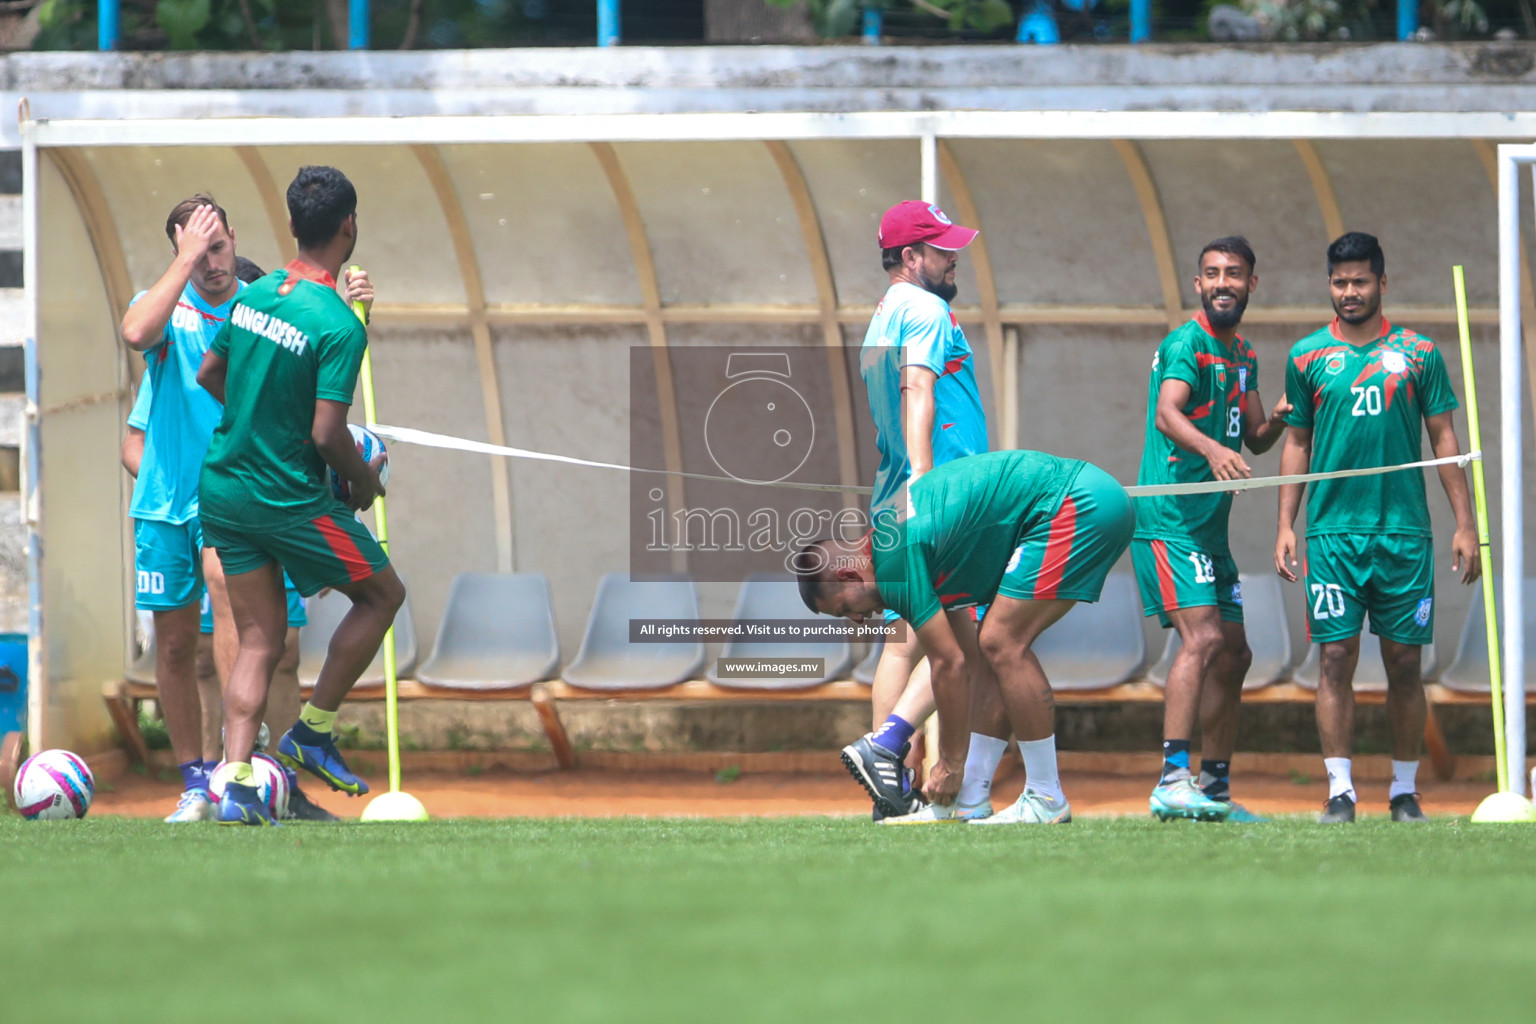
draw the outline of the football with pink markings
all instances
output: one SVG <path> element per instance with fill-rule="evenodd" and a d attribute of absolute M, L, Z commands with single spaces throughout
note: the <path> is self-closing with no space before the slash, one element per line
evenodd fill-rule
<path fill-rule="evenodd" d="M 94 777 L 84 760 L 73 752 L 51 748 L 33 755 L 21 765 L 15 779 L 13 797 L 18 810 L 27 820 L 65 820 L 83 818 L 90 809 L 94 795 Z"/>

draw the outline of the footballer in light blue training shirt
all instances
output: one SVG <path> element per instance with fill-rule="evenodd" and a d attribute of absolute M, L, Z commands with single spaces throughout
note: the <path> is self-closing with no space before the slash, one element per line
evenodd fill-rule
<path fill-rule="evenodd" d="M 953 223 L 936 205 L 911 199 L 887 209 L 881 220 L 877 239 L 890 284 L 871 321 L 861 350 L 860 371 L 867 388 L 880 462 L 875 477 L 870 510 L 871 526 L 912 513 L 907 490 L 914 477 L 949 462 L 988 451 L 987 424 L 976 381 L 974 354 L 948 303 L 956 295 L 955 274 L 959 251 L 969 245 L 979 232 Z M 909 693 L 918 694 L 927 686 L 912 670 L 922 654 L 913 631 L 887 639 L 881 650 L 872 691 L 875 731 L 843 749 L 843 761 L 873 799 L 875 820 L 922 812 L 922 800 L 913 789 L 903 760 L 915 728 L 921 723 L 918 707 L 903 707 Z M 996 764 L 989 751 L 1008 745 L 989 736 L 971 744 L 981 760 L 966 764 L 964 774 L 974 789 L 990 787 Z M 962 789 L 958 799 L 978 814 L 987 799 Z M 893 706 L 882 705 L 892 691 L 901 694 Z M 883 611 L 887 624 L 900 618 L 894 610 Z"/>
<path fill-rule="evenodd" d="M 973 352 L 947 301 L 957 294 L 953 279 L 956 251 L 968 245 L 978 232 L 952 224 L 940 209 L 920 201 L 907 201 L 892 208 L 881 222 L 882 262 L 902 257 L 885 255 L 911 247 L 919 251 L 919 263 L 911 275 L 922 284 L 894 280 L 882 300 L 870 324 L 861 350 L 861 375 L 866 385 L 881 458 L 871 502 L 871 518 L 884 508 L 904 512 L 904 494 L 913 462 L 902 422 L 902 372 L 907 366 L 922 367 L 934 373 L 931 464 L 924 469 L 988 450 L 987 424 L 976 381 Z"/>
<path fill-rule="evenodd" d="M 138 461 L 130 512 L 135 528 L 136 606 L 153 612 L 156 641 L 156 678 L 170 741 L 186 787 L 169 822 L 207 821 L 215 810 L 208 793 L 208 777 L 219 756 L 218 744 L 211 739 L 205 749 L 195 665 L 198 602 L 205 592 L 203 539 L 199 519 L 200 468 L 222 409 L 195 377 L 216 333 L 224 324 L 240 289 L 234 236 L 224 212 L 208 194 L 199 193 L 174 205 L 164 226 L 175 257 L 152 287 L 136 296 L 119 325 L 124 345 L 144 355 L 146 369 L 130 424 L 144 429 L 142 450 L 132 457 L 130 444 L 124 446 L 125 461 Z"/>
<path fill-rule="evenodd" d="M 202 538 L 198 520 L 198 492 L 202 463 L 214 429 L 222 416 L 222 406 L 195 381 L 200 362 L 233 306 L 234 296 L 218 306 L 210 305 L 189 281 L 177 303 L 160 341 L 145 352 L 146 370 L 129 424 L 145 430 L 145 447 L 130 507 L 135 527 L 138 608 L 149 610 L 172 610 L 199 601 L 204 591 L 201 563 Z M 246 286 L 238 281 L 235 295 Z M 142 292 L 133 299 L 136 304 L 147 292 Z M 140 418 L 141 405 L 148 407 Z"/>

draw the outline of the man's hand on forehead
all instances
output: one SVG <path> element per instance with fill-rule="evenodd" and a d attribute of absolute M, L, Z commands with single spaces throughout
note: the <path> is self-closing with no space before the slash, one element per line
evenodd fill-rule
<path fill-rule="evenodd" d="M 195 260 L 205 254 L 221 229 L 222 224 L 216 209 L 204 204 L 193 211 L 185 225 L 177 227 L 177 253 L 190 260 Z"/>

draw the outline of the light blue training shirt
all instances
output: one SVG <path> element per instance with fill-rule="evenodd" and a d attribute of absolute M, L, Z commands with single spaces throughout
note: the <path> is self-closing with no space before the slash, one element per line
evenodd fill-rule
<path fill-rule="evenodd" d="M 146 434 L 144 453 L 130 508 L 131 517 L 182 525 L 198 515 L 198 491 L 203 461 L 213 432 L 222 415 L 222 406 L 196 382 L 196 374 L 215 335 L 227 319 L 235 298 L 217 307 L 208 305 L 190 282 L 178 301 L 161 340 L 146 352 L 146 371 L 134 413 L 142 401 L 149 408 L 143 428 Z M 143 397 L 146 389 L 153 389 L 152 405 Z M 135 303 L 147 293 L 141 292 L 133 298 Z M 246 286 L 241 282 L 235 295 Z"/>
<path fill-rule="evenodd" d="M 126 421 L 128 426 L 147 431 L 149 423 L 154 391 L 153 378 L 147 372 L 142 380 L 131 411 Z M 285 571 L 283 577 L 287 600 L 289 625 L 303 626 L 307 621 L 304 601 Z M 213 628 L 210 597 L 205 590 L 201 606 L 201 632 L 210 634 Z"/>
<path fill-rule="evenodd" d="M 134 404 L 126 421 L 128 426 L 144 431 L 148 429 L 150 409 L 152 404 L 153 384 L 152 377 L 146 372 L 141 380 Z"/>
<path fill-rule="evenodd" d="M 871 520 L 882 509 L 894 509 L 899 515 L 905 510 L 904 490 L 911 470 L 901 419 L 901 369 L 906 366 L 925 366 L 938 376 L 934 386 L 935 414 L 932 437 L 933 466 L 989 450 L 986 419 L 976 383 L 973 352 L 946 300 L 910 283 L 898 282 L 890 286 L 872 318 L 861 351 L 861 375 L 866 385 L 881 458 L 871 498 Z"/>

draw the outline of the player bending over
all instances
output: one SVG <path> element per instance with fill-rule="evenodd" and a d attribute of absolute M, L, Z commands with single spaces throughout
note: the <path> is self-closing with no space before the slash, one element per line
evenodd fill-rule
<path fill-rule="evenodd" d="M 242 284 L 235 274 L 235 237 L 224 212 L 209 195 L 199 193 L 177 204 L 167 218 L 166 231 L 176 256 L 154 286 L 136 296 L 120 324 L 124 343 L 145 355 L 146 367 L 141 394 L 152 388 L 155 397 L 142 419 L 143 439 L 130 508 L 135 534 L 136 607 L 153 612 L 156 646 L 156 682 L 170 740 L 184 780 L 184 791 L 168 822 L 208 821 L 214 815 L 207 784 L 220 755 L 217 745 L 206 745 L 201 734 L 201 706 L 195 674 L 199 605 L 206 588 L 220 588 L 222 575 L 217 557 L 205 547 L 199 516 L 199 476 L 210 438 L 221 414 L 217 403 L 197 384 L 196 375 L 205 353 L 225 322 Z"/>
<path fill-rule="evenodd" d="M 1393 778 L 1389 792 L 1392 821 L 1425 822 L 1416 794 L 1416 776 L 1427 711 L 1421 676 L 1421 649 L 1433 636 L 1434 570 L 1433 542 L 1422 471 L 1413 470 L 1312 483 L 1307 505 L 1306 588 L 1309 638 L 1320 645 L 1321 669 L 1315 710 L 1330 789 L 1321 824 L 1354 822 L 1357 799 L 1350 772 L 1354 707 L 1353 681 L 1364 617 L 1379 637 L 1388 680 L 1387 706 L 1392 735 Z M 1291 426 L 1282 453 L 1282 475 L 1397 465 L 1421 460 L 1421 420 L 1437 458 L 1460 454 L 1451 414 L 1458 406 L 1435 342 L 1385 320 L 1380 307 L 1387 286 L 1383 252 L 1375 236 L 1352 231 L 1335 240 L 1327 249 L 1329 284 L 1336 320 L 1293 345 L 1287 365 L 1286 391 L 1294 408 L 1287 418 Z M 1463 468 L 1450 463 L 1437 468 L 1456 518 L 1452 565 L 1468 585 L 1480 575 L 1472 508 Z M 1278 575 L 1295 582 L 1297 544 L 1293 526 L 1302 499 L 1302 485 L 1282 485 L 1279 495 L 1279 521 L 1274 560 Z"/>
<path fill-rule="evenodd" d="M 331 586 L 350 597 L 354 605 L 336 629 L 312 697 L 277 747 L 277 757 L 290 767 L 306 769 L 334 788 L 355 796 L 369 790 L 349 768 L 335 746 L 332 730 L 338 707 L 378 649 L 406 593 L 380 546 L 328 486 L 327 464 L 349 482 L 352 508 L 364 509 L 382 492 L 376 468 L 361 459 L 345 422 L 368 337 L 346 302 L 372 303 L 373 289 L 365 274 L 347 274 L 347 300 L 337 294 L 337 277 L 356 245 L 356 193 L 350 181 L 334 167 L 303 167 L 287 190 L 290 228 L 298 243 L 298 258 L 248 288 L 204 360 L 197 380 L 225 405 L 200 481 L 206 535 L 223 562 L 240 648 L 224 694 L 226 759 L 232 771 L 218 819 L 228 824 L 271 824 L 270 814 L 258 798 L 249 762 L 274 670 L 284 650 L 287 620 L 282 574 L 285 570 L 305 597 Z"/>
<path fill-rule="evenodd" d="M 1146 616 L 1156 614 L 1163 628 L 1177 629 L 1181 643 L 1166 680 L 1162 772 L 1150 798 L 1151 813 L 1159 818 L 1254 821 L 1256 817 L 1230 799 L 1229 769 L 1236 742 L 1238 710 L 1244 678 L 1253 658 L 1245 636 L 1240 582 L 1227 540 L 1231 493 L 1141 497 L 1135 502 L 1137 527 L 1131 551 Z M 1212 240 L 1200 253 L 1195 285 L 1203 310 L 1164 339 L 1152 361 L 1144 452 L 1138 476 L 1138 484 L 1170 484 L 1248 478 L 1252 472 L 1240 454 L 1243 443 L 1256 454 L 1269 450 L 1286 430 L 1283 418 L 1290 408 L 1283 398 L 1267 418 L 1258 389 L 1257 359 L 1236 330 L 1258 280 L 1252 248 L 1241 236 Z M 1198 782 L 1191 776 L 1190 747 L 1197 714 L 1202 726 L 1202 759 Z"/>
<path fill-rule="evenodd" d="M 969 662 L 983 658 L 997 679 L 1012 730 L 1018 738 L 1027 774 L 1026 789 L 1013 806 L 971 824 L 1054 823 L 1070 821 L 1070 806 L 1061 789 L 1055 751 L 1053 694 L 1030 645 L 1077 601 L 1097 602 L 1109 569 L 1129 545 L 1135 518 L 1127 493 L 1103 470 L 1083 462 L 1027 450 L 974 455 L 933 469 L 910 487 L 915 514 L 894 525 L 884 521 L 854 550 L 827 539 L 808 546 L 797 555 L 801 594 L 810 610 L 860 621 L 886 608 L 894 610 L 914 628 L 930 664 L 940 732 L 939 757 L 923 790 L 934 806 L 953 812 L 968 754 Z M 991 602 L 974 640 L 967 628 L 971 607 Z"/>
<path fill-rule="evenodd" d="M 976 230 L 955 225 L 935 206 L 916 200 L 898 203 L 883 214 L 877 239 L 890 284 L 870 323 L 861 352 L 861 375 L 866 385 L 880 454 L 870 509 L 871 521 L 905 512 L 909 485 L 935 466 L 988 450 L 987 425 L 977 385 L 971 348 L 948 303 L 957 293 L 954 279 L 958 253 L 976 237 Z M 913 631 L 901 625 L 902 635 L 884 643 L 871 688 L 874 731 L 842 749 L 843 762 L 874 800 L 874 819 L 911 824 L 933 819 L 910 784 L 910 774 L 904 765 L 914 730 L 934 712 L 929 667 Z M 958 813 L 963 818 L 991 815 L 990 786 L 1007 743 L 1008 725 L 995 682 L 980 659 L 973 659 L 972 737 Z M 899 623 L 896 613 L 885 611 L 887 625 Z M 956 627 L 975 635 L 973 622 Z"/>

